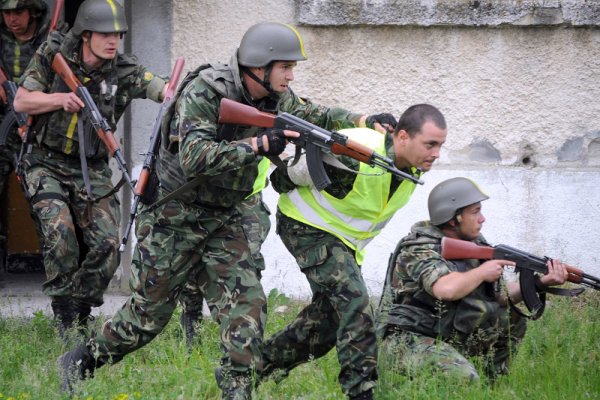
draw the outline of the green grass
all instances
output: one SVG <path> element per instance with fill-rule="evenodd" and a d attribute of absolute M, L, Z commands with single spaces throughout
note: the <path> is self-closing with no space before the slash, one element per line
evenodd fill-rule
<path fill-rule="evenodd" d="M 484 379 L 479 383 L 469 386 L 451 381 L 440 375 L 424 375 L 411 379 L 382 370 L 376 391 L 377 399 L 511 399 L 600 399 L 600 295 L 592 292 L 577 299 L 553 298 L 541 320 L 530 323 L 526 337 L 511 367 L 511 373 L 492 383 Z M 112 400 L 157 399 L 218 399 L 220 394 L 212 374 L 220 359 L 217 326 L 211 322 L 204 323 L 201 329 L 202 345 L 189 354 L 179 332 L 177 314 L 163 333 L 149 345 L 128 356 L 121 363 L 98 370 L 94 379 L 83 382 L 77 389 L 77 399 Z M 48 317 L 38 313 L 31 319 L 0 318 L 0 400 L 38 400 L 65 399 L 69 397 L 59 393 L 59 381 L 55 366 L 55 359 L 66 350 Z M 344 399 L 337 381 L 339 370 L 335 350 L 326 356 L 299 367 L 279 384 L 269 381 L 262 384 L 253 396 L 257 399 Z M 301 306 L 274 292 L 269 297 L 270 314 L 267 329 L 267 336 L 281 328 L 294 317 Z M 284 314 L 273 311 L 282 304 L 289 308 Z"/>

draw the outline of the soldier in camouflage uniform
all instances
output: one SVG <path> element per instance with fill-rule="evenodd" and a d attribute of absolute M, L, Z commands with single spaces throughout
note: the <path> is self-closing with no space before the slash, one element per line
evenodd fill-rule
<path fill-rule="evenodd" d="M 289 87 L 297 61 L 306 60 L 303 43 L 298 32 L 289 25 L 266 22 L 251 27 L 243 37 L 238 50 L 229 64 L 210 64 L 201 66 L 189 74 L 181 85 L 172 108 L 163 120 L 162 139 L 157 165 L 160 184 L 159 201 L 140 213 L 136 229 L 138 239 L 131 283 L 133 294 L 121 310 L 105 323 L 85 346 L 79 346 L 60 357 L 59 363 L 63 373 L 65 388 L 70 388 L 74 378 L 82 379 L 96 368 L 108 362 L 117 362 L 127 354 L 148 343 L 163 330 L 172 315 L 185 284 L 191 281 L 204 295 L 214 320 L 219 324 L 223 354 L 216 378 L 225 399 L 245 399 L 251 397 L 253 372 L 262 368 L 262 339 L 266 318 L 266 298 L 260 282 L 260 271 L 263 262 L 257 250 L 265 234 L 258 230 L 248 231 L 254 224 L 243 223 L 248 210 L 256 210 L 254 203 L 260 201 L 260 191 L 265 187 L 269 164 L 267 156 L 276 156 L 284 150 L 287 137 L 297 137 L 297 132 L 218 124 L 220 100 L 226 97 L 270 112 L 285 111 L 328 129 L 351 128 L 367 117 L 341 109 L 324 107 L 296 95 Z M 261 219 L 268 216 L 263 207 Z"/>
<path fill-rule="evenodd" d="M 135 56 L 119 54 L 117 50 L 122 36 L 128 30 L 124 9 L 119 3 L 105 0 L 87 0 L 80 6 L 73 28 L 67 33 L 53 32 L 35 54 L 27 70 L 23 73 L 15 102 L 15 110 L 36 116 L 30 136 L 35 135 L 23 159 L 30 202 L 40 225 L 43 257 L 47 280 L 43 285 L 43 292 L 51 297 L 51 305 L 62 335 L 75 321 L 83 325 L 89 316 L 92 308 L 103 304 L 103 294 L 119 264 L 118 254 L 120 210 L 111 179 L 107 148 L 100 140 L 93 126 L 78 113 L 84 104 L 50 67 L 54 55 L 60 52 L 78 79 L 87 86 L 93 99 L 113 129 L 131 100 L 135 98 L 148 98 L 159 102 L 166 82 L 137 63 Z M 80 251 L 75 233 L 76 225 L 81 231 L 88 250 L 83 261 L 79 263 Z"/>
<path fill-rule="evenodd" d="M 377 373 L 376 367 L 377 351 L 374 318 L 367 289 L 360 270 L 366 244 L 379 233 L 396 212 L 408 202 L 415 188 L 415 183 L 346 157 L 338 157 L 345 168 L 326 164 L 325 168 L 332 181 L 330 186 L 321 191 L 316 190 L 299 167 L 277 168 L 270 177 L 274 187 L 281 195 L 278 203 L 277 232 L 307 278 L 313 293 L 312 302 L 302 310 L 293 322 L 265 342 L 263 376 L 274 372 L 286 374 L 298 365 L 311 359 L 320 357 L 336 347 L 341 368 L 339 379 L 343 392 L 352 399 L 372 399 Z M 430 169 L 446 139 L 447 131 L 444 117 L 434 106 L 420 103 L 407 109 L 400 118 L 393 132 L 384 134 L 367 129 L 348 129 L 340 132 L 393 160 L 398 169 L 415 176 Z"/>
<path fill-rule="evenodd" d="M 46 38 L 50 22 L 47 16 L 47 4 L 42 0 L 1 0 L 0 7 L 2 14 L 2 21 L 0 21 L 0 63 L 8 78 L 16 82 L 26 68 L 35 51 Z M 8 176 L 15 168 L 15 159 L 21 148 L 21 141 L 14 128 L 6 126 L 12 131 L 8 134 L 5 146 L 0 146 L 0 196 L 2 195 Z M 4 106 L 0 104 L 0 121 L 4 120 L 7 111 Z M 0 235 L 5 235 L 5 228 L 0 225 Z M 3 238 L 0 236 L 0 246 L 4 247 Z M 0 91 L 4 91 L 0 86 Z"/>
<path fill-rule="evenodd" d="M 470 382 L 479 380 L 479 374 L 469 358 L 476 356 L 483 358 L 486 374 L 491 377 L 508 372 L 509 362 L 526 332 L 526 319 L 507 305 L 507 295 L 513 305 L 521 300 L 518 281 L 503 279 L 503 266 L 515 264 L 506 260 L 491 260 L 481 263 L 477 260 L 447 261 L 440 256 L 441 239 L 445 236 L 469 241 L 489 247 L 480 232 L 485 219 L 481 211 L 481 202 L 489 198 L 469 179 L 460 177 L 443 181 L 432 190 L 428 200 L 430 220 L 416 223 L 409 234 L 401 240 L 391 258 L 382 303 L 392 300 L 386 313 L 380 316 L 380 332 L 383 338 L 380 365 L 388 371 L 393 370 L 412 375 L 420 371 L 442 372 L 450 376 Z M 556 260 L 548 261 L 548 274 L 539 277 L 542 286 L 558 285 L 566 282 L 567 274 L 565 265 Z"/>
<path fill-rule="evenodd" d="M 258 278 L 260 279 L 262 272 L 265 268 L 265 263 L 263 255 L 261 253 L 261 247 L 267 236 L 271 226 L 270 215 L 270 211 L 267 206 L 263 201 L 260 193 L 255 193 L 238 205 L 240 211 L 242 227 L 248 238 L 248 245 L 253 258 L 256 263 Z M 180 322 L 186 341 L 189 350 L 192 350 L 194 346 L 201 344 L 201 339 L 198 335 L 198 328 L 202 321 L 202 314 L 204 298 L 201 285 L 205 278 L 201 276 L 206 272 L 202 269 L 197 269 L 191 272 L 189 280 L 185 285 L 179 300 L 182 309 L 182 313 Z"/>

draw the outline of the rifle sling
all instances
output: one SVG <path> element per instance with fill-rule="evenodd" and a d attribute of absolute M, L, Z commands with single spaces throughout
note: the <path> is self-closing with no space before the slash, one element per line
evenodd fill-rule
<path fill-rule="evenodd" d="M 180 195 L 197 187 L 203 183 L 207 180 L 207 176 L 199 176 L 189 181 L 164 197 L 158 200 L 149 206 L 146 210 L 148 211 L 152 211 L 171 200 L 179 198 Z"/>
<path fill-rule="evenodd" d="M 79 113 L 77 117 L 78 145 L 79 143 L 79 155 L 84 183 L 85 188 L 90 202 L 95 201 L 92 190 L 89 176 L 89 172 L 88 168 L 85 147 L 85 133 L 83 127 L 83 123 L 81 117 L 81 113 Z"/>
<path fill-rule="evenodd" d="M 529 314 L 526 314 L 513 303 L 508 295 L 507 296 L 508 301 L 512 309 L 523 317 L 528 318 L 534 320 L 538 319 L 543 314 L 545 307 L 546 297 L 546 293 L 562 296 L 570 297 L 574 297 L 578 296 L 586 290 L 582 287 L 573 289 L 569 289 L 553 287 L 547 287 L 541 284 L 540 279 L 536 275 L 534 287 L 539 296 L 542 305 L 541 308 L 534 312 Z"/>

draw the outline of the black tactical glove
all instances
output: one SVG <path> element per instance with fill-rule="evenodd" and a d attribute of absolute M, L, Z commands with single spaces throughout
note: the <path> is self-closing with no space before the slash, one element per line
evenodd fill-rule
<path fill-rule="evenodd" d="M 369 128 L 373 129 L 375 123 L 378 123 L 388 130 L 394 130 L 396 126 L 397 121 L 393 115 L 389 113 L 383 113 L 371 115 L 366 118 L 366 124 Z M 387 124 L 390 128 L 386 127 Z"/>
<path fill-rule="evenodd" d="M 269 128 L 263 130 L 258 134 L 257 139 L 258 155 L 277 155 L 281 154 L 284 150 L 286 146 L 286 137 L 282 129 L 273 129 Z M 263 136 L 267 136 L 268 146 L 268 151 L 263 146 Z"/>

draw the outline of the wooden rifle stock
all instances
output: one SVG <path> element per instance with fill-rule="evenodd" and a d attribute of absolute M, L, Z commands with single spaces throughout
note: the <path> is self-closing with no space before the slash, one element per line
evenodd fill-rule
<path fill-rule="evenodd" d="M 8 97 L 4 89 L 4 84 L 7 80 L 8 82 L 8 77 L 5 72 L 3 68 L 0 68 L 0 97 L 2 101 L 4 104 L 8 105 Z"/>
<path fill-rule="evenodd" d="M 441 243 L 441 256 L 445 259 L 449 260 L 466 259 L 484 259 L 488 260 L 494 258 L 494 247 L 479 246 L 472 242 L 447 237 L 443 237 Z"/>
<path fill-rule="evenodd" d="M 363 163 L 370 164 L 374 151 L 370 148 L 350 139 L 348 139 L 344 145 L 334 142 L 331 147 L 331 153 L 338 155 L 343 155 L 348 156 Z"/>
<path fill-rule="evenodd" d="M 249 125 L 266 128 L 274 128 L 276 116 L 275 115 L 260 111 L 253 107 L 239 103 L 235 101 L 222 97 L 220 105 L 218 122 L 221 124 L 228 124 Z"/>
<path fill-rule="evenodd" d="M 56 30 L 57 29 L 59 20 L 62 13 L 62 11 L 64 4 L 64 0 L 55 0 L 54 6 L 51 18 L 48 32 L 52 32 Z"/>

